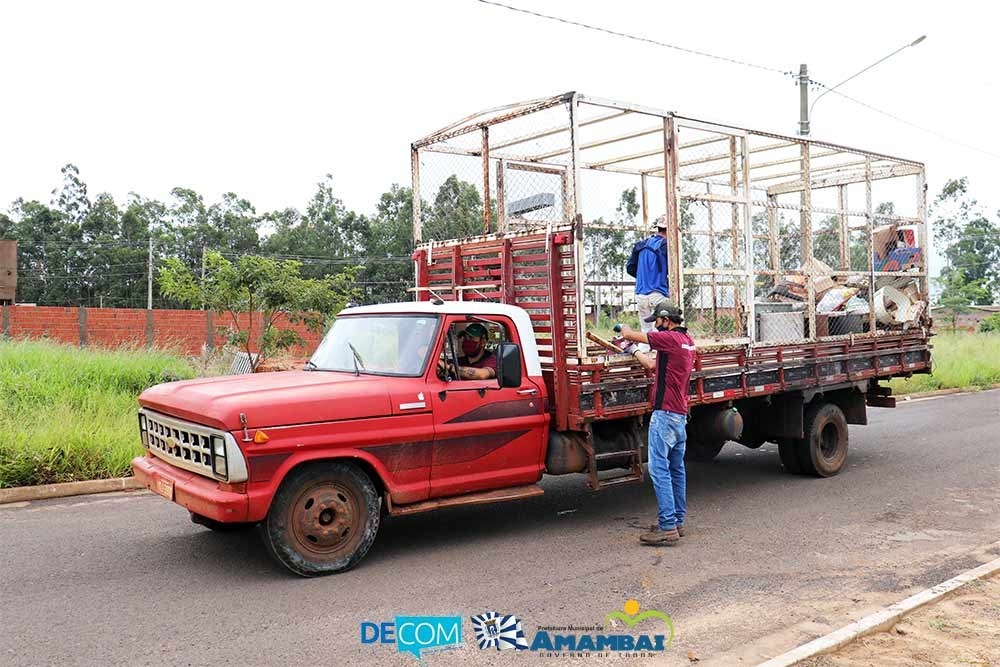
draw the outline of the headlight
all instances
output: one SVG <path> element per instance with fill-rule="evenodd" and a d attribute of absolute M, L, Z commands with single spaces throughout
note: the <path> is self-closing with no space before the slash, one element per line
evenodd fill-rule
<path fill-rule="evenodd" d="M 224 479 L 228 477 L 228 473 L 225 444 L 224 438 L 220 436 L 212 436 L 211 440 L 213 455 L 213 470 L 216 475 Z"/>
<path fill-rule="evenodd" d="M 220 477 L 225 478 L 228 476 L 227 469 L 226 458 L 217 455 L 214 459 L 214 473 Z"/>

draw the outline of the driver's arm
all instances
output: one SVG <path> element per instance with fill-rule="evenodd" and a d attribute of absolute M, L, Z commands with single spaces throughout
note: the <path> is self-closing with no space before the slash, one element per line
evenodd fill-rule
<path fill-rule="evenodd" d="M 496 375 L 494 369 L 488 367 L 482 368 L 478 368 L 466 366 L 460 366 L 458 369 L 459 377 L 464 380 L 486 380 L 494 378 Z"/>

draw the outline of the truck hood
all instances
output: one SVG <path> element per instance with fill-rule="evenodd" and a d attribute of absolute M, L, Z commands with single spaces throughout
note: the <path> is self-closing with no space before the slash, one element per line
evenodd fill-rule
<path fill-rule="evenodd" d="M 348 373 L 317 371 L 286 371 L 199 379 L 161 384 L 147 389 L 138 398 L 143 407 L 193 422 L 233 431 L 242 427 L 239 415 L 245 412 L 249 428 L 261 428 L 273 426 L 383 416 L 391 414 L 390 387 L 399 379 L 367 375 L 356 376 Z"/>

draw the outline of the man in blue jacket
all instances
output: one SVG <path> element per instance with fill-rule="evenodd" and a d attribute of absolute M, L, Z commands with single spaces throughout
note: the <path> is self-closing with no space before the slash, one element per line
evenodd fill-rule
<path fill-rule="evenodd" d="M 654 234 L 644 240 L 638 258 L 635 292 L 642 332 L 648 334 L 655 326 L 648 320 L 653 311 L 653 306 L 669 297 L 667 250 L 667 231 L 665 218 L 661 217 L 656 221 Z"/>

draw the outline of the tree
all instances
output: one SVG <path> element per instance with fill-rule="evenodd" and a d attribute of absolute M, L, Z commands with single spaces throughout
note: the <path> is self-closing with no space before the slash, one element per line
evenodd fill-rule
<path fill-rule="evenodd" d="M 990 303 L 1000 295 L 1000 226 L 986 217 L 975 199 L 969 196 L 967 178 L 949 180 L 935 200 L 933 208 L 933 222 L 939 238 L 947 243 L 944 253 L 947 265 L 941 272 L 941 283 L 944 287 L 941 297 L 941 304 L 946 300 L 957 302 L 963 299 L 971 299 L 967 303 Z"/>
<path fill-rule="evenodd" d="M 365 282 L 368 283 L 364 302 L 406 301 L 408 296 L 407 289 L 413 282 L 413 266 L 410 256 L 413 250 L 412 233 L 412 189 L 393 184 L 389 191 L 382 194 L 376 208 L 376 214 L 369 219 L 371 243 L 364 271 Z"/>
<path fill-rule="evenodd" d="M 587 230 L 585 237 L 585 255 L 587 259 L 585 270 L 588 281 L 608 282 L 621 282 L 625 280 L 625 266 L 630 256 L 633 244 L 646 236 L 646 230 L 635 232 L 635 221 L 641 207 L 637 199 L 637 188 L 622 190 L 610 228 L 602 217 L 594 221 L 595 227 Z M 602 291 L 601 286 L 594 286 L 595 319 L 599 317 L 603 308 Z M 609 294 L 615 294 L 618 288 L 613 288 Z"/>
<path fill-rule="evenodd" d="M 970 312 L 969 306 L 976 303 L 986 303 L 990 297 L 990 292 L 978 282 L 972 283 L 966 282 L 963 272 L 959 271 L 942 272 L 938 280 L 943 289 L 938 301 L 948 314 L 953 332 L 957 330 L 957 321 L 958 315 Z"/>
<path fill-rule="evenodd" d="M 8 237 L 18 241 L 18 301 L 45 304 L 70 302 L 79 298 L 80 287 L 75 270 L 82 268 L 81 263 L 74 261 L 81 242 L 80 227 L 67 218 L 63 212 L 36 201 L 26 201 L 19 199 L 12 203 Z"/>
<path fill-rule="evenodd" d="M 476 186 L 461 180 L 454 173 L 442 183 L 426 216 L 422 227 L 423 235 L 422 241 L 462 238 L 481 234 L 483 229 L 483 200 Z"/>
<path fill-rule="evenodd" d="M 348 210 L 340 199 L 334 196 L 331 176 L 327 175 L 325 179 L 317 184 L 317 189 L 303 214 L 292 208 L 266 215 L 265 219 L 273 226 L 274 230 L 261 245 L 262 251 L 279 256 L 301 259 L 303 264 L 303 275 L 312 278 L 323 277 L 331 268 L 349 263 L 361 263 L 372 241 L 367 217 Z"/>
<path fill-rule="evenodd" d="M 280 261 L 253 255 L 244 255 L 234 263 L 215 251 L 205 253 L 205 279 L 195 275 L 179 258 L 168 258 L 159 269 L 158 280 L 163 294 L 193 308 L 204 305 L 219 314 L 230 317 L 232 325 L 228 335 L 229 343 L 238 347 L 252 358 L 255 349 L 254 369 L 275 353 L 302 343 L 301 335 L 286 325 L 302 323 L 311 331 L 318 332 L 356 295 L 355 282 L 357 267 L 350 267 L 335 276 L 312 279 L 303 278 L 300 273 L 301 263 L 294 261 Z M 261 328 L 255 332 L 253 314 L 260 312 Z M 243 324 L 238 316 L 242 311 L 251 314 Z"/>
<path fill-rule="evenodd" d="M 90 210 L 91 204 L 87 194 L 87 186 L 80 177 L 79 169 L 74 164 L 66 164 L 61 170 L 63 177 L 63 184 L 60 189 L 52 191 L 54 199 L 52 204 L 76 224 L 81 224 Z"/>

